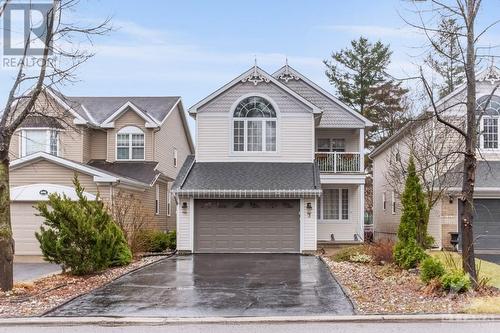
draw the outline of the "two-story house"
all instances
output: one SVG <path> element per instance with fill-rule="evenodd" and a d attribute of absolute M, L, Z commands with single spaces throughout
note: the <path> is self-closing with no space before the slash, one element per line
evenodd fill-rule
<path fill-rule="evenodd" d="M 189 113 L 196 121 L 196 154 L 187 159 L 173 187 L 173 192 L 178 200 L 177 239 L 178 250 L 186 253 L 233 252 L 259 252 L 308 253 L 316 250 L 318 241 L 362 241 L 364 212 L 364 129 L 372 123 L 286 64 L 271 76 L 256 65 L 190 108 Z"/>
<path fill-rule="evenodd" d="M 145 209 L 152 218 L 149 227 L 164 230 L 175 229 L 176 221 L 175 202 L 170 191 L 177 174 L 185 160 L 194 150 L 183 105 L 180 97 L 72 97 L 66 96 L 46 87 L 36 105 L 35 112 L 26 118 L 13 137 L 10 148 L 11 159 L 10 178 L 11 213 L 13 233 L 17 256 L 36 256 L 42 254 L 34 235 L 42 223 L 33 206 L 37 201 L 47 200 L 48 194 L 55 192 L 76 198 L 71 179 L 76 175 L 85 189 L 87 198 L 95 200 L 97 193 L 109 205 L 113 205 L 113 198 L 121 191 L 141 199 Z"/>
<path fill-rule="evenodd" d="M 437 148 L 428 153 L 437 162 L 429 164 L 430 168 L 419 172 L 427 172 L 427 182 L 442 192 L 440 199 L 431 210 L 427 232 L 434 238 L 436 248 L 450 248 L 450 233 L 460 232 L 459 221 L 459 197 L 462 185 L 463 167 L 461 155 L 452 165 L 439 167 L 451 151 L 462 151 L 459 144 L 463 141 L 457 133 L 452 130 L 443 135 L 443 125 L 436 121 L 433 108 L 422 113 L 418 120 L 408 124 L 369 155 L 373 160 L 373 206 L 375 239 L 391 238 L 395 240 L 401 216 L 401 207 L 399 198 L 390 181 L 390 171 L 394 162 L 405 166 L 416 141 L 423 139 L 431 140 Z M 475 247 L 478 252 L 498 252 L 500 245 L 500 149 L 499 141 L 500 131 L 499 121 L 500 117 L 500 70 L 496 67 L 492 66 L 476 74 L 476 82 L 478 129 L 477 166 L 474 199 L 475 218 L 473 224 Z M 442 118 L 459 126 L 465 126 L 466 113 L 465 104 L 467 87 L 463 84 L 450 94 L 435 102 L 436 107 Z M 401 184 L 404 184 L 404 175 L 401 175 Z"/>

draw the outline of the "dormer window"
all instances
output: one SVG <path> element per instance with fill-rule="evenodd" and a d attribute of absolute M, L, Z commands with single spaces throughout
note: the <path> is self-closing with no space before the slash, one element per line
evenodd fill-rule
<path fill-rule="evenodd" d="M 276 111 L 270 102 L 263 98 L 258 96 L 244 98 L 236 107 L 233 114 L 233 151 L 238 152 L 276 152 L 276 118 Z"/>
<path fill-rule="evenodd" d="M 133 126 L 127 126 L 118 131 L 116 138 L 116 160 L 145 160 L 145 139 L 144 132 L 137 127 Z"/>
<path fill-rule="evenodd" d="M 38 152 L 45 152 L 57 156 L 59 152 L 59 134 L 58 130 L 52 129 L 22 129 L 21 132 L 21 156 L 23 157 Z"/>

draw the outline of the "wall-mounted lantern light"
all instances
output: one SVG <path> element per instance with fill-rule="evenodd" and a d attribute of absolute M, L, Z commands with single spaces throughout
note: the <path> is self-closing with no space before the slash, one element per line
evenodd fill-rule
<path fill-rule="evenodd" d="M 454 199 L 453 195 L 449 195 L 448 197 L 450 205 L 451 204 L 453 204 Z"/>
<path fill-rule="evenodd" d="M 312 207 L 312 206 L 311 202 L 308 202 L 306 206 L 307 212 L 308 217 L 311 217 Z"/>
<path fill-rule="evenodd" d="M 184 201 L 185 202 L 183 202 L 181 207 L 184 212 L 186 212 L 188 207 L 188 203 Z"/>

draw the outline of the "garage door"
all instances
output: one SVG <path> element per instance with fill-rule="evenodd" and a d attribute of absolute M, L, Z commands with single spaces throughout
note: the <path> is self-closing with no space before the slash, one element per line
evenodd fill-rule
<path fill-rule="evenodd" d="M 39 230 L 43 220 L 40 216 L 34 216 L 37 211 L 34 207 L 35 202 L 13 202 L 11 205 L 11 212 L 13 235 L 15 242 L 15 255 L 42 255 L 38 241 L 35 237 L 35 232 Z"/>
<path fill-rule="evenodd" d="M 478 250 L 500 250 L 500 199 L 474 199 L 475 213 L 475 217 L 473 231 L 474 229 L 475 248 Z"/>
<path fill-rule="evenodd" d="M 195 205 L 194 238 L 195 252 L 202 253 L 246 253 L 258 252 L 295 253 L 299 252 L 300 245 L 299 200 L 196 200 Z"/>

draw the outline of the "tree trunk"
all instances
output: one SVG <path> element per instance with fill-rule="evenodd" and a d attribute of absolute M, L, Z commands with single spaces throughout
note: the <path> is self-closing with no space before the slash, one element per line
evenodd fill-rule
<path fill-rule="evenodd" d="M 472 0 L 467 0 L 467 44 L 465 69 L 467 82 L 467 97 L 466 101 L 467 117 L 465 144 L 465 151 L 463 172 L 462 196 L 460 199 L 463 205 L 462 215 L 460 216 L 462 241 L 462 262 L 463 270 L 470 275 L 474 288 L 477 288 L 477 275 L 475 265 L 475 261 L 473 231 L 473 203 L 476 167 L 477 162 L 476 155 L 477 127 L 476 116 L 476 88 L 475 65 L 475 46 L 474 26 L 475 16 L 474 12 L 476 3 Z"/>
<path fill-rule="evenodd" d="M 12 236 L 12 231 L 10 217 L 10 199 L 9 176 L 9 167 L 8 150 L 0 152 L 0 289 L 6 291 L 11 290 L 13 286 L 13 268 L 14 242 Z"/>

